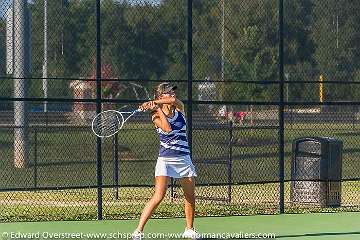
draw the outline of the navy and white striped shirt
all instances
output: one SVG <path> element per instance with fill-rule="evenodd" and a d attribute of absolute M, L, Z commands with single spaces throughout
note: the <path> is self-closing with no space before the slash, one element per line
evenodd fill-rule
<path fill-rule="evenodd" d="M 171 118 L 167 118 L 172 130 L 171 132 L 167 133 L 163 131 L 159 128 L 156 129 L 160 137 L 160 144 L 159 157 L 173 157 L 186 155 L 190 154 L 186 133 L 186 121 L 184 116 L 182 112 L 178 111 L 175 108 L 174 112 L 174 116 Z"/>

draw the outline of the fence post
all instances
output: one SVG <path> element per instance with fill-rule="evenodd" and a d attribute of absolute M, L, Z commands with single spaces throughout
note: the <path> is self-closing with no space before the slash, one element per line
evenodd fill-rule
<path fill-rule="evenodd" d="M 13 94 L 14 98 L 22 98 L 26 97 L 27 93 L 26 85 L 29 74 L 30 73 L 28 57 L 30 48 L 27 46 L 29 38 L 27 37 L 28 27 L 27 29 L 28 21 L 27 17 L 28 13 L 27 1 L 21 0 L 13 0 L 12 8 L 13 10 L 13 62 L 12 60 L 13 68 L 13 81 L 14 85 Z M 14 131 L 14 166 L 17 168 L 25 168 L 29 162 L 28 121 L 26 101 L 23 100 L 19 101 L 13 101 L 14 107 L 14 124 L 15 126 Z"/>
<path fill-rule="evenodd" d="M 233 123 L 231 120 L 229 123 L 229 150 L 228 175 L 228 202 L 231 203 L 232 195 L 232 151 L 233 133 Z"/>
<path fill-rule="evenodd" d="M 37 188 L 37 129 L 35 126 L 34 131 L 34 188 Z"/>
<path fill-rule="evenodd" d="M 173 202 L 174 196 L 174 181 L 173 177 L 170 177 L 170 188 L 171 202 Z"/>
<path fill-rule="evenodd" d="M 101 50 L 100 19 L 100 0 L 96 0 L 96 112 L 99 113 L 101 112 L 101 105 L 102 101 L 101 97 Z M 98 220 L 102 220 L 103 216 L 102 211 L 102 151 L 101 138 L 97 137 L 96 141 L 97 147 L 96 145 L 97 161 L 97 188 Z"/>
<path fill-rule="evenodd" d="M 356 107 L 357 106 L 353 105 L 353 110 L 351 115 L 352 117 L 352 122 L 353 130 L 355 130 L 356 116 Z"/>
<path fill-rule="evenodd" d="M 279 206 L 280 214 L 284 213 L 284 64 L 283 60 L 284 54 L 284 23 L 283 0 L 279 0 L 279 58 L 279 75 L 280 79 L 279 84 L 280 91 L 279 118 L 279 180 L 280 184 L 279 189 L 280 193 Z"/>
<path fill-rule="evenodd" d="M 115 193 L 115 199 L 118 200 L 119 198 L 119 192 L 118 188 L 119 182 L 119 163 L 118 146 L 118 133 L 116 133 L 113 138 L 113 150 L 114 168 L 114 179 L 115 189 L 114 187 Z"/>
<path fill-rule="evenodd" d="M 290 122 L 291 124 L 290 123 L 291 126 L 291 130 L 293 127 L 293 123 L 294 125 L 293 120 L 293 108 L 294 107 L 290 106 L 290 120 L 291 118 Z"/>
<path fill-rule="evenodd" d="M 188 4 L 187 8 L 188 12 L 187 21 L 188 25 L 187 38 L 187 52 L 188 56 L 187 63 L 188 78 L 187 85 L 187 97 L 188 99 L 187 112 L 188 142 L 190 150 L 190 154 L 192 157 L 192 103 L 192 80 L 193 82 L 192 75 L 192 60 L 193 62 L 192 55 L 192 4 L 192 0 L 188 0 L 187 3 Z"/>

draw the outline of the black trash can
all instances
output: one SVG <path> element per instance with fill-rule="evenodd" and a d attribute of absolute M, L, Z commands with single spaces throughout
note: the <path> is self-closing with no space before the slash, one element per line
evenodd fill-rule
<path fill-rule="evenodd" d="M 333 138 L 325 137 L 307 137 L 303 138 L 294 139 L 292 146 L 291 189 L 291 203 L 312 204 L 323 207 L 337 207 L 341 205 L 341 188 L 342 166 L 342 150 L 343 146 L 342 141 Z"/>

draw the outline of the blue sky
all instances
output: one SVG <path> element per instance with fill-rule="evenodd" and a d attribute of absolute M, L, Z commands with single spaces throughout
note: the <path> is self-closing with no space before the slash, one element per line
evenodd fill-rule
<path fill-rule="evenodd" d="M 7 10 L 11 4 L 12 0 L 0 0 L 0 17 L 2 18 Z M 162 0 L 129 0 L 131 3 L 131 1 L 134 2 L 144 2 L 157 4 Z M 28 0 L 28 2 L 32 2 L 32 0 Z"/>
<path fill-rule="evenodd" d="M 10 5 L 11 0 L 0 0 L 0 17 L 4 17 L 3 16 L 9 7 Z"/>

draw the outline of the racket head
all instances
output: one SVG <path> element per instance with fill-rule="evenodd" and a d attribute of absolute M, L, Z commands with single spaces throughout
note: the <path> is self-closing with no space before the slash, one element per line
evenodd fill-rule
<path fill-rule="evenodd" d="M 96 136 L 103 138 L 108 137 L 110 137 L 117 133 L 123 126 L 124 124 L 124 118 L 121 112 L 120 112 L 113 110 L 107 110 L 100 113 L 95 116 L 92 122 L 92 130 Z"/>

